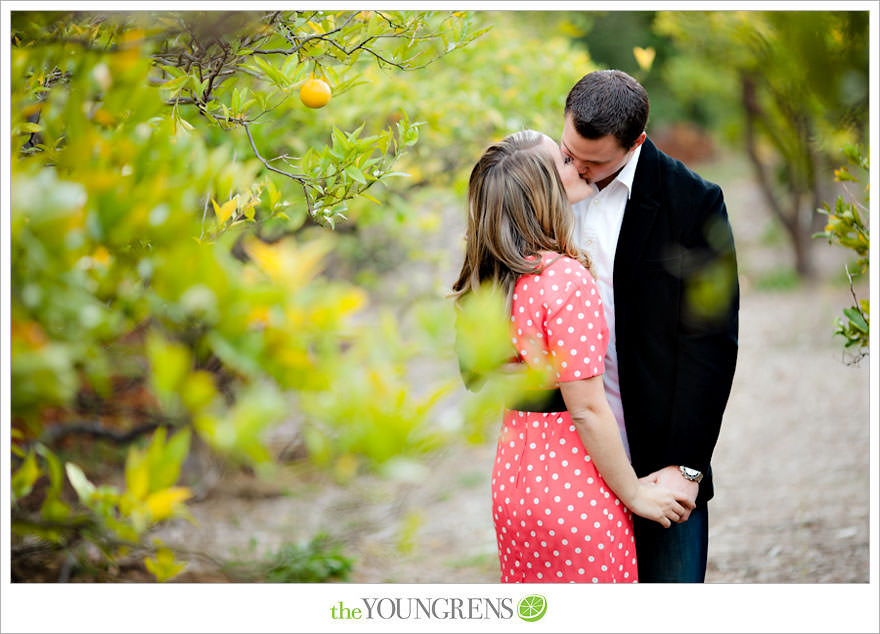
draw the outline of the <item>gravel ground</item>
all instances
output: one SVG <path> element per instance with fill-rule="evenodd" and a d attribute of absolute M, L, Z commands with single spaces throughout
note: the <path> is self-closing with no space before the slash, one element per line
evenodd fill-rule
<path fill-rule="evenodd" d="M 717 493 L 710 505 L 709 583 L 867 582 L 869 570 L 869 417 L 868 361 L 848 366 L 839 343 L 831 337 L 833 319 L 850 300 L 848 288 L 838 282 L 846 254 L 838 247 L 815 244 L 823 281 L 774 292 L 757 290 L 762 276 L 787 264 L 787 248 L 771 235 L 759 197 L 745 178 L 723 183 L 736 235 L 742 286 L 740 352 L 733 388 L 713 462 Z M 239 474 L 227 474 L 204 501 L 191 505 L 199 527 L 181 524 L 164 529 L 164 538 L 221 557 L 246 558 L 247 552 L 266 553 L 283 542 L 302 540 L 322 529 L 340 539 L 356 563 L 350 581 L 364 583 L 495 583 L 499 574 L 489 503 L 489 476 L 494 456 L 494 438 L 479 445 L 459 444 L 441 450 L 401 481 L 365 476 L 344 487 L 306 469 L 284 471 L 269 483 Z M 457 210 L 443 221 L 450 230 L 435 240 L 450 253 L 446 266 L 434 267 L 425 279 L 450 279 L 460 256 L 448 250 L 457 246 Z M 195 558 L 181 580 L 204 581 L 225 580 Z M 438 372 L 456 372 L 456 367 L 433 368 Z M 415 279 L 420 272 L 412 267 L 406 273 Z"/>

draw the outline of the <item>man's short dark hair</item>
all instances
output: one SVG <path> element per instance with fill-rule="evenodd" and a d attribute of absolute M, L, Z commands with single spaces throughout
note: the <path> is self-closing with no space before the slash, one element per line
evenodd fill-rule
<path fill-rule="evenodd" d="M 576 83 L 567 96 L 565 107 L 565 116 L 572 116 L 575 129 L 582 137 L 594 140 L 610 134 L 617 139 L 622 148 L 628 150 L 645 129 L 649 113 L 649 101 L 647 93 L 640 83 L 626 73 L 618 70 L 602 70 L 589 73 Z"/>

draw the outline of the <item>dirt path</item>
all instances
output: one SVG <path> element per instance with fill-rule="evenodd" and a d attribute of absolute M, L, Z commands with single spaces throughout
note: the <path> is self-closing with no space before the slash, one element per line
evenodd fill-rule
<path fill-rule="evenodd" d="M 849 301 L 849 288 L 829 281 L 842 269 L 842 249 L 816 244 L 826 282 L 773 293 L 755 290 L 755 281 L 786 259 L 784 248 L 766 239 L 766 217 L 748 181 L 738 179 L 724 186 L 736 234 L 743 286 L 739 362 L 714 461 L 716 496 L 710 504 L 710 537 L 708 582 L 868 582 L 869 489 L 868 363 L 847 367 L 839 343 L 831 338 L 833 319 Z M 344 488 L 316 474 L 285 472 L 269 484 L 240 474 L 227 477 L 208 499 L 191 507 L 200 527 L 181 524 L 164 530 L 167 540 L 225 557 L 245 555 L 251 543 L 258 554 L 275 548 L 284 541 L 299 541 L 322 529 L 343 540 L 345 552 L 357 558 L 352 582 L 441 583 L 495 583 L 499 577 L 494 534 L 488 505 L 494 438 L 483 444 L 451 446 L 427 459 L 425 470 L 412 472 L 407 482 L 365 477 Z M 183 579 L 208 580 L 218 577 L 195 560 Z M 458 242 L 446 240 L 446 250 Z M 457 372 L 452 366 L 438 372 Z"/>

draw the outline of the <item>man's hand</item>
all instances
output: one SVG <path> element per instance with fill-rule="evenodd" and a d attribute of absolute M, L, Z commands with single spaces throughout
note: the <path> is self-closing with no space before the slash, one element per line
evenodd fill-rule
<path fill-rule="evenodd" d="M 681 515 L 677 521 L 679 523 L 686 521 L 689 517 L 690 513 L 695 507 L 695 502 L 699 489 L 699 483 L 692 481 L 686 479 L 681 473 L 678 466 L 669 466 L 652 473 L 640 479 L 640 480 L 659 484 L 671 490 L 676 499 L 685 510 L 683 515 Z"/>

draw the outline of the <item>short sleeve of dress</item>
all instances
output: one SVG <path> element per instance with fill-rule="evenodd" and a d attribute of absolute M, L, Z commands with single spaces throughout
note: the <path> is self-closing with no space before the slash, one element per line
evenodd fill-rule
<path fill-rule="evenodd" d="M 543 324 L 544 338 L 556 373 L 557 383 L 585 379 L 604 373 L 604 361 L 609 338 L 609 333 L 597 284 L 589 271 L 578 262 L 570 258 L 561 258 L 545 269 L 541 276 L 544 290 L 543 302 L 546 309 L 546 318 Z"/>

